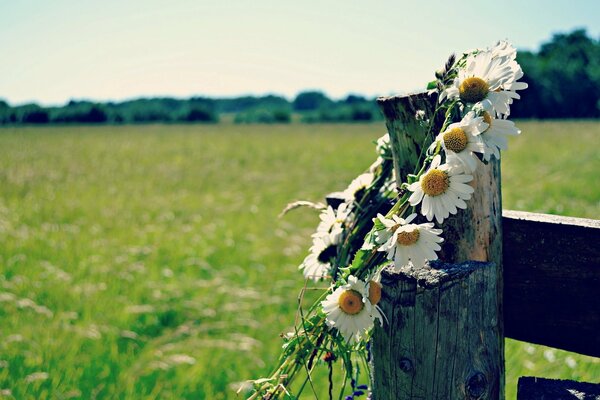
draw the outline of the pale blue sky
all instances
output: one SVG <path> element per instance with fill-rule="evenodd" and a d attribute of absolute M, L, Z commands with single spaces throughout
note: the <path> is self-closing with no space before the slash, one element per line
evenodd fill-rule
<path fill-rule="evenodd" d="M 584 26 L 593 37 L 600 36 L 600 0 L 492 1 L 316 1 L 251 0 L 246 1 L 108 0 L 101 1 L 69 0 L 0 0 L 0 96 L 13 104 L 34 101 L 44 104 L 59 104 L 71 99 L 116 100 L 141 96 L 165 95 L 179 97 L 195 95 L 221 96 L 274 93 L 292 97 L 302 89 L 321 89 L 334 98 L 358 92 L 370 96 L 411 91 L 422 87 L 451 52 L 490 45 L 499 39 L 510 39 L 518 48 L 536 49 L 554 33 Z"/>

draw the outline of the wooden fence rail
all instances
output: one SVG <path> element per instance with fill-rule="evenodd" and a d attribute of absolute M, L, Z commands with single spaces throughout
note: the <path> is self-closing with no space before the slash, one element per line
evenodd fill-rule
<path fill-rule="evenodd" d="M 505 336 L 524 341 L 559 348 L 600 358 L 600 221 L 587 219 L 503 210 L 504 318 Z"/>

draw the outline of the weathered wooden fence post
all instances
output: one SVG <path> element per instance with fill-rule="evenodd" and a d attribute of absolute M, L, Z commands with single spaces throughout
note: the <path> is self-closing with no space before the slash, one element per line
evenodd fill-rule
<path fill-rule="evenodd" d="M 373 400 L 411 399 L 433 400 L 476 399 L 500 400 L 504 398 L 504 377 L 502 309 L 502 240 L 501 229 L 502 213 L 500 189 L 500 163 L 495 160 L 487 165 L 480 165 L 474 175 L 475 194 L 468 204 L 468 208 L 445 221 L 443 226 L 445 242 L 439 257 L 442 262 L 432 263 L 432 268 L 410 269 L 397 274 L 387 269 L 382 275 L 384 295 L 380 304 L 389 321 L 375 331 L 372 344 Z M 440 128 L 439 124 L 428 134 L 422 118 L 438 121 L 440 116 L 434 114 L 437 97 L 428 93 L 420 93 L 408 96 L 380 98 L 378 103 L 384 114 L 391 141 L 397 182 L 404 182 L 407 174 L 412 173 L 422 149 L 430 145 Z"/>

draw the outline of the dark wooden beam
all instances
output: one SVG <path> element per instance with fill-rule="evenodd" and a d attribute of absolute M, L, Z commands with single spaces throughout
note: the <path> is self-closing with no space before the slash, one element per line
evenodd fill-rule
<path fill-rule="evenodd" d="M 600 400 L 600 384 L 585 383 L 566 380 L 555 380 L 532 377 L 519 377 L 517 400 Z"/>
<path fill-rule="evenodd" d="M 583 354 L 600 357 L 600 221 L 595 220 L 503 210 L 504 311 L 505 335 L 510 338 L 572 351 Z"/>

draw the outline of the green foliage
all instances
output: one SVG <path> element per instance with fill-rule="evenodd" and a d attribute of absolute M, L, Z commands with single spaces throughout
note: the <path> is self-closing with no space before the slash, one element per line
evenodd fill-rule
<path fill-rule="evenodd" d="M 512 117 L 555 118 L 600 118 L 600 40 L 588 37 L 586 30 L 576 30 L 566 34 L 555 34 L 551 41 L 542 45 L 538 53 L 522 51 L 518 53 L 517 60 L 521 65 L 525 74 L 523 81 L 527 82 L 529 86 L 521 100 L 517 101 L 513 107 Z"/>
<path fill-rule="evenodd" d="M 294 110 L 299 111 L 313 111 L 321 109 L 326 107 L 331 104 L 331 100 L 322 92 L 318 91 L 309 91 L 305 92 L 302 92 L 297 95 L 293 102 L 293 106 Z"/>
<path fill-rule="evenodd" d="M 260 107 L 262 108 L 255 108 L 236 114 L 234 121 L 236 123 L 291 123 L 291 113 L 288 108 L 270 109 Z"/>
<path fill-rule="evenodd" d="M 288 202 L 298 199 L 320 200 L 323 193 L 340 190 L 371 163 L 375 155 L 372 142 L 381 135 L 382 124 L 255 126 L 226 124 L 212 125 L 0 128 L 0 390 L 10 389 L 15 399 L 83 398 L 112 399 L 234 399 L 240 381 L 267 374 L 283 342 L 276 333 L 290 331 L 303 278 L 297 268 L 310 246 L 310 236 L 319 220 L 314 210 L 298 210 L 279 220 L 276 215 Z M 595 218 L 600 214 L 597 179 L 599 122 L 516 122 L 524 133 L 510 141 L 509 150 L 503 154 L 503 195 L 505 208 Z M 525 375 L 594 381 L 600 372 L 600 360 L 510 340 L 507 344 L 507 399 L 515 399 L 516 378 Z M 327 367 L 321 364 L 315 382 L 320 398 L 327 398 Z M 340 389 L 340 359 L 334 363 L 334 394 Z M 311 304 L 309 288 L 304 304 Z"/>

